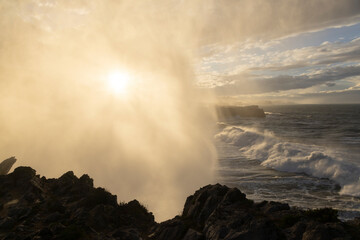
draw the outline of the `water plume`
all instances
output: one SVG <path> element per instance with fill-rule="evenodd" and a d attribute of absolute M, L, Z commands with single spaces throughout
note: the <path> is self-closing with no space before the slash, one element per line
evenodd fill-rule
<path fill-rule="evenodd" d="M 200 104 L 201 96 L 194 86 L 194 79 L 192 63 L 197 42 L 197 25 L 184 16 L 195 13 L 199 5 L 185 1 L 181 4 L 163 1 L 131 1 L 1 1 L 0 23 L 2 30 L 0 34 L 1 53 L 0 60 L 1 77 L 0 88 L 0 128 L 2 133 L 0 139 L 1 157 L 16 155 L 19 164 L 32 166 L 41 174 L 51 177 L 56 177 L 68 170 L 74 170 L 76 174 L 89 173 L 95 180 L 96 185 L 105 187 L 117 195 L 119 200 L 126 201 L 136 198 L 146 204 L 159 220 L 163 220 L 180 212 L 185 197 L 200 186 L 212 182 L 215 155 L 211 141 L 212 113 Z"/>

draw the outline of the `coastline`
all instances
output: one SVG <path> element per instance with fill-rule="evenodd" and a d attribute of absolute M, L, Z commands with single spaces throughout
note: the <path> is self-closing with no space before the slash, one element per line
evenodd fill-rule
<path fill-rule="evenodd" d="M 95 188 L 92 179 L 86 174 L 78 178 L 71 171 L 66 173 L 57 179 L 47 179 L 36 174 L 35 170 L 29 167 L 18 167 L 12 173 L 0 176 L 0 239 L 67 239 L 139 239 L 163 240 L 167 239 L 178 240 L 225 239 L 351 239 L 358 239 L 360 235 L 360 218 L 345 222 L 341 222 L 336 215 L 337 211 L 330 208 L 309 210 L 302 210 L 283 203 L 265 201 L 256 203 L 246 198 L 245 194 L 238 189 L 218 184 L 204 186 L 187 198 L 181 215 L 161 223 L 156 223 L 153 214 L 136 200 L 118 204 L 117 196 L 111 194 L 103 188 Z"/>

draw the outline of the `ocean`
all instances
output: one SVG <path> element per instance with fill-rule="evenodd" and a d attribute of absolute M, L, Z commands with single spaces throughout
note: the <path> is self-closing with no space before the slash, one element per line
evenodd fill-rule
<path fill-rule="evenodd" d="M 287 106 L 263 106 L 267 118 L 230 118 L 218 123 L 218 129 L 215 137 L 215 141 L 218 154 L 218 182 L 233 187 L 237 187 L 246 194 L 249 199 L 285 202 L 292 206 L 303 208 L 317 208 L 330 207 L 339 210 L 339 218 L 345 220 L 360 216 L 360 105 L 291 105 Z"/>

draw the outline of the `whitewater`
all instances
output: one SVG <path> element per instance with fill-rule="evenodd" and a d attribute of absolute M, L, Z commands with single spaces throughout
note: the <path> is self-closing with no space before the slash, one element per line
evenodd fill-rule
<path fill-rule="evenodd" d="M 215 138 L 219 156 L 219 165 L 218 169 L 221 182 L 238 187 L 255 200 L 272 200 L 288 202 L 294 206 L 307 208 L 332 207 L 338 209 L 340 217 L 344 219 L 350 219 L 360 215 L 360 105 L 298 105 L 294 106 L 278 106 L 264 107 L 266 118 L 234 118 L 218 123 L 218 131 Z"/>

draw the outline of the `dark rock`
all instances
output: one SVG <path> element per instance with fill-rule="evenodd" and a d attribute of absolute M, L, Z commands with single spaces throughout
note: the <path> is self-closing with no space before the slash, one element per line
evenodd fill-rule
<path fill-rule="evenodd" d="M 207 219 L 212 213 L 223 199 L 229 188 L 225 186 L 221 186 L 219 183 L 215 185 L 209 185 L 196 191 L 194 195 L 187 198 L 184 208 L 182 216 L 185 218 L 191 219 L 199 228 L 203 227 Z"/>
<path fill-rule="evenodd" d="M 97 231 L 103 231 L 110 227 L 114 224 L 116 220 L 113 218 L 112 214 L 114 211 L 114 207 L 110 205 L 98 205 L 92 209 L 91 210 L 88 215 L 87 224 L 87 225 L 91 227 Z"/>
<path fill-rule="evenodd" d="M 153 214 L 146 209 L 146 207 L 141 204 L 136 200 L 133 200 L 126 204 L 121 205 L 118 209 L 118 214 L 121 215 L 131 215 L 132 219 L 132 223 L 128 225 L 130 225 L 139 229 L 150 229 L 150 228 L 155 225 L 149 225 L 149 223 L 154 223 L 154 218 Z M 121 222 L 125 221 L 122 219 L 120 219 L 120 223 Z M 126 223 L 130 222 L 128 221 L 130 220 L 125 220 Z"/>
<path fill-rule="evenodd" d="M 232 189 L 218 184 L 204 187 L 188 198 L 185 204 L 182 216 L 173 219 L 160 224 L 157 228 L 152 231 L 151 239 L 207 239 L 211 240 L 266 239 L 333 239 L 354 239 L 358 236 L 354 226 L 350 229 L 354 232 L 348 230 L 351 226 L 346 223 L 342 223 L 333 219 L 333 211 L 327 210 L 302 211 L 298 209 L 290 208 L 288 204 L 273 202 L 263 202 L 255 204 L 246 198 L 245 194 L 241 193 L 238 189 Z"/>
<path fill-rule="evenodd" d="M 86 233 L 84 229 L 84 226 L 73 224 L 64 228 L 57 237 L 57 239 L 81 239 L 86 237 Z"/>
<path fill-rule="evenodd" d="M 138 230 L 131 229 L 129 230 L 119 230 L 115 231 L 113 235 L 111 236 L 114 237 L 115 239 L 124 240 L 142 240 L 142 239 L 139 232 L 136 231 Z"/>
<path fill-rule="evenodd" d="M 49 229 L 55 234 L 59 234 L 61 232 L 65 229 L 65 226 L 62 224 L 58 222 L 56 222 L 54 223 L 49 225 Z"/>
<path fill-rule="evenodd" d="M 352 236 L 356 236 L 356 239 L 360 239 L 360 218 L 358 217 L 354 219 L 349 221 L 346 226 L 348 232 L 351 233 Z"/>
<path fill-rule="evenodd" d="M 193 229 L 188 229 L 188 230 L 183 239 L 184 240 L 205 240 L 205 236 L 201 233 Z"/>
<path fill-rule="evenodd" d="M 117 197 L 108 192 L 103 188 L 95 188 L 97 189 L 92 189 L 88 195 L 87 198 L 84 199 L 83 204 L 86 207 L 91 209 L 92 208 L 100 204 L 108 205 L 117 206 Z"/>
<path fill-rule="evenodd" d="M 305 216 L 311 220 L 312 220 L 324 223 L 331 222 L 339 222 L 339 220 L 337 216 L 337 210 L 336 210 L 329 208 L 324 208 L 322 209 L 312 209 L 308 210 L 305 212 Z"/>
<path fill-rule="evenodd" d="M 63 184 L 70 184 L 75 183 L 76 180 L 78 180 L 76 176 L 75 176 L 73 171 L 68 171 L 59 178 L 59 182 Z"/>
<path fill-rule="evenodd" d="M 289 228 L 288 228 L 284 230 L 284 234 L 286 235 L 286 239 L 299 240 L 301 240 L 304 232 L 305 232 L 306 228 L 306 223 L 304 223 L 300 221 L 301 222 L 298 222 Z"/>
<path fill-rule="evenodd" d="M 170 239 L 175 240 L 181 240 L 187 232 L 188 228 L 185 224 L 179 217 L 175 217 L 174 219 L 166 221 L 159 225 L 154 234 L 151 235 L 150 239 L 157 240 L 166 240 Z"/>
<path fill-rule="evenodd" d="M 226 187 L 219 184 L 205 186 L 186 199 L 182 215 L 159 224 L 154 221 L 154 215 L 136 200 L 118 205 L 116 195 L 111 194 L 103 188 L 94 188 L 93 181 L 87 174 L 77 178 L 71 171 L 64 174 L 58 179 L 48 179 L 38 176 L 34 170 L 28 167 L 19 167 L 9 174 L 0 176 L 0 239 L 30 239 L 79 239 L 164 240 L 221 240 L 258 239 L 291 239 L 295 240 L 318 239 L 360 239 L 360 218 L 345 223 L 338 220 L 336 211 L 332 209 L 303 210 L 292 208 L 287 204 L 274 202 L 253 203 L 239 189 Z"/>
<path fill-rule="evenodd" d="M 111 236 L 115 230 L 123 230 L 127 232 L 127 237 L 123 239 L 141 239 L 149 233 L 150 228 L 156 225 L 154 221 L 154 216 L 136 200 L 126 204 L 118 205 L 116 195 L 111 194 L 103 188 L 94 188 L 92 179 L 87 175 L 78 178 L 70 171 L 61 176 L 59 179 L 48 179 L 38 176 L 35 171 L 29 167 L 17 167 L 12 174 L 0 176 L 0 239 L 110 239 L 114 239 Z M 13 236 L 12 231 L 16 231 L 17 235 Z M 134 230 L 128 231 L 131 226 Z"/>
<path fill-rule="evenodd" d="M 56 222 L 62 219 L 63 217 L 64 219 L 64 215 L 58 212 L 53 212 L 55 213 L 52 213 L 45 218 L 44 222 L 47 223 L 51 223 Z"/>
<path fill-rule="evenodd" d="M 71 212 L 70 219 L 71 219 L 78 222 L 85 222 L 88 218 L 88 210 L 85 209 L 85 208 L 79 207 L 81 208 L 77 208 L 75 211 Z"/>
<path fill-rule="evenodd" d="M 0 223 L 0 230 L 3 229 L 7 230 L 11 229 L 16 225 L 16 221 L 12 218 L 11 217 L 7 217 L 3 219 L 2 219 Z"/>
<path fill-rule="evenodd" d="M 262 211 L 266 214 L 270 214 L 276 212 L 286 210 L 290 210 L 290 208 L 288 204 L 278 203 L 280 202 L 276 202 L 270 201 L 272 202 L 266 202 L 266 204 L 262 207 Z"/>
<path fill-rule="evenodd" d="M 13 240 L 17 238 L 17 235 L 13 232 L 12 232 L 8 234 L 2 239 L 7 240 Z"/>
<path fill-rule="evenodd" d="M 9 175 L 13 178 L 17 180 L 27 181 L 35 177 L 36 173 L 36 171 L 30 167 L 18 167 Z"/>
<path fill-rule="evenodd" d="M 37 233 L 37 236 L 39 236 L 46 239 L 51 239 L 51 238 L 53 235 L 52 231 L 48 228 L 46 227 L 42 229 Z"/>
<path fill-rule="evenodd" d="M 305 240 L 321 240 L 342 239 L 351 239 L 350 235 L 347 234 L 341 224 L 331 223 L 329 224 L 314 224 L 308 225 L 306 230 L 303 235 L 302 239 Z"/>
<path fill-rule="evenodd" d="M 225 202 L 229 204 L 235 203 L 241 201 L 246 200 L 246 195 L 240 191 L 240 190 L 236 188 L 233 188 L 229 190 L 228 191 L 224 197 L 223 202 Z"/>
<path fill-rule="evenodd" d="M 86 174 L 85 174 L 81 176 L 79 180 L 81 184 L 83 184 L 87 185 L 91 187 L 93 187 L 93 179 L 91 178 Z"/>
<path fill-rule="evenodd" d="M 45 206 L 46 210 L 50 213 L 64 213 L 66 209 L 62 203 L 57 199 L 53 198 L 49 197 L 51 198 L 48 198 L 45 204 Z"/>

